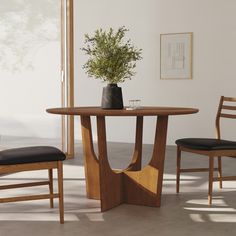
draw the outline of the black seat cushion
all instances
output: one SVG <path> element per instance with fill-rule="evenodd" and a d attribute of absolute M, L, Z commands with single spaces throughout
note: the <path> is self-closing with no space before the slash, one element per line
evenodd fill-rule
<path fill-rule="evenodd" d="M 65 160 L 66 157 L 64 153 L 58 149 L 54 147 L 48 146 L 34 146 L 32 147 L 27 147 L 10 149 L 4 150 L 0 152 L 0 165 L 24 164 L 29 163 L 44 162 L 57 161 L 61 161 Z"/>
<path fill-rule="evenodd" d="M 236 142 L 232 141 L 215 139 L 205 138 L 182 138 L 184 139 L 179 139 L 175 142 L 178 146 L 182 146 L 187 148 L 201 150 L 228 150 L 226 149 L 232 150 L 236 149 Z"/>

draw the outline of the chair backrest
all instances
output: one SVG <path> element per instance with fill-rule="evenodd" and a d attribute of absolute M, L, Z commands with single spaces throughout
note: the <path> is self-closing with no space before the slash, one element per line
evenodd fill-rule
<path fill-rule="evenodd" d="M 215 126 L 216 124 L 216 134 L 218 139 L 222 138 L 221 137 L 220 126 L 220 119 L 223 118 L 236 119 L 236 98 L 232 97 L 227 97 L 221 96 L 220 103 L 219 102 L 218 113 L 217 111 Z"/>

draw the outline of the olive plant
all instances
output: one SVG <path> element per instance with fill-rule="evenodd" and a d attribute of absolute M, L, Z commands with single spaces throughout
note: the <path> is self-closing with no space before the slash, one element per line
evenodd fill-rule
<path fill-rule="evenodd" d="M 92 37 L 85 33 L 85 45 L 82 49 L 89 58 L 83 67 L 86 71 L 89 77 L 94 77 L 110 84 L 115 84 L 123 82 L 127 79 L 131 79 L 135 74 L 134 69 L 136 66 L 136 61 L 142 59 L 141 54 L 142 50 L 135 47 L 131 44 L 131 40 L 124 40 L 125 33 L 129 30 L 124 27 L 124 26 L 115 31 L 111 28 L 107 31 L 100 29 L 96 30 L 94 35 Z"/>

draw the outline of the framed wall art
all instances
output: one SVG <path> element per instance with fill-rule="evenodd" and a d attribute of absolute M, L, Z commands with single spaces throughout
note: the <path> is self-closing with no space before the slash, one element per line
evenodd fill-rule
<path fill-rule="evenodd" d="M 192 52 L 193 32 L 187 33 L 175 33 L 161 34 L 160 37 L 160 79 L 192 79 Z"/>

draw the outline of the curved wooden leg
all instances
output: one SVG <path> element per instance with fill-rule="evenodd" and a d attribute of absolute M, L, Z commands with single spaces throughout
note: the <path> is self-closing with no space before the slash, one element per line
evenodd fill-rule
<path fill-rule="evenodd" d="M 150 163 L 150 165 L 158 169 L 158 176 L 157 195 L 157 203 L 159 207 L 161 203 L 162 186 L 163 182 L 164 165 L 166 146 L 167 131 L 168 121 L 168 116 L 161 116 L 157 118 L 156 132 L 155 139 L 153 154 L 152 159 Z"/>
<path fill-rule="evenodd" d="M 134 171 L 141 170 L 142 160 L 142 146 L 143 128 L 143 118 L 142 116 L 138 116 L 136 122 L 136 129 L 135 146 L 133 156 L 131 163 L 128 167 L 127 170 L 132 170 Z"/>
<path fill-rule="evenodd" d="M 220 178 L 219 182 L 219 186 L 222 190 L 223 185 L 222 176 L 222 161 L 220 155 L 218 158 L 218 177 Z"/>
<path fill-rule="evenodd" d="M 100 185 L 101 207 L 101 211 L 105 211 L 110 209 L 116 206 L 121 204 L 123 201 L 122 177 L 122 173 L 116 173 L 112 171 L 109 164 L 107 154 L 106 132 L 105 119 L 105 117 L 102 117 L 98 116 L 97 119 L 97 129 L 98 139 L 99 165 L 100 181 Z"/>
<path fill-rule="evenodd" d="M 213 180 L 214 164 L 214 158 L 213 156 L 209 156 L 209 182 L 208 197 L 208 202 L 210 206 L 212 203 L 212 194 L 213 184 Z"/>
<path fill-rule="evenodd" d="M 140 171 L 130 171 L 128 170 L 124 171 L 124 184 L 125 202 L 132 204 L 135 204 L 151 206 L 160 206 L 161 202 L 162 184 L 163 179 L 164 161 L 165 157 L 166 141 L 168 120 L 168 116 L 157 116 L 156 132 L 153 153 L 152 158 L 149 164 Z"/>
<path fill-rule="evenodd" d="M 177 146 L 177 161 L 176 176 L 176 193 L 179 193 L 180 183 L 180 176 L 181 160 L 181 151 L 179 146 Z"/>
<path fill-rule="evenodd" d="M 93 146 L 93 142 L 91 126 L 91 120 L 89 116 L 81 116 L 82 136 L 83 147 L 84 157 L 84 161 L 86 180 L 86 187 L 87 197 L 93 199 L 100 199 L 100 195 L 99 170 L 99 165 L 98 160 L 95 154 Z"/>

